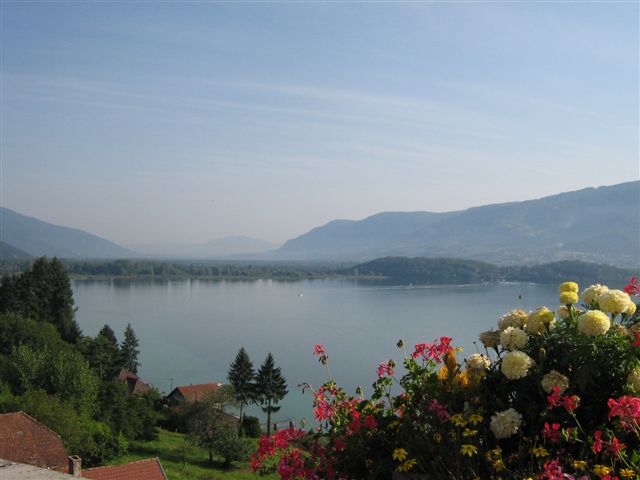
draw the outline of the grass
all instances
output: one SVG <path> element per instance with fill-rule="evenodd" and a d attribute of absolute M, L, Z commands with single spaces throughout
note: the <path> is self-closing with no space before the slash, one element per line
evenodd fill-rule
<path fill-rule="evenodd" d="M 128 453 L 115 459 L 111 464 L 120 464 L 158 456 L 169 480 L 226 480 L 273 479 L 278 478 L 274 476 L 262 477 L 251 472 L 248 462 L 234 462 L 230 469 L 223 469 L 222 463 L 214 457 L 214 461 L 210 463 L 208 454 L 205 450 L 190 443 L 184 434 L 176 433 L 160 429 L 157 440 L 142 442 L 132 442 L 129 447 Z"/>

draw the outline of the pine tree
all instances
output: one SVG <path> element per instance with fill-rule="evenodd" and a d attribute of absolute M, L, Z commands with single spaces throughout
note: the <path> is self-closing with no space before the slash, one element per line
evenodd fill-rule
<path fill-rule="evenodd" d="M 288 392 L 286 381 L 282 375 L 280 367 L 275 367 L 272 354 L 269 352 L 264 362 L 257 373 L 255 384 L 255 398 L 262 406 L 263 412 L 267 413 L 267 435 L 270 435 L 271 429 L 271 414 L 280 410 L 280 406 L 276 406 L 284 397 Z"/>
<path fill-rule="evenodd" d="M 138 360 L 139 348 L 139 342 L 131 324 L 127 324 L 124 334 L 124 338 L 122 342 L 120 350 L 121 350 L 123 363 L 123 367 L 134 373 L 137 373 L 137 369 L 140 364 Z"/>
<path fill-rule="evenodd" d="M 230 366 L 227 377 L 228 380 L 234 389 L 235 397 L 238 402 L 240 410 L 239 423 L 239 431 L 242 432 L 243 412 L 244 406 L 253 401 L 254 394 L 253 381 L 255 377 L 255 372 L 251 361 L 243 346 L 238 352 L 233 362 Z"/>
<path fill-rule="evenodd" d="M 110 341 L 113 345 L 117 347 L 117 339 L 113 330 L 108 324 L 105 324 L 100 331 L 99 330 L 98 336 L 104 337 Z"/>

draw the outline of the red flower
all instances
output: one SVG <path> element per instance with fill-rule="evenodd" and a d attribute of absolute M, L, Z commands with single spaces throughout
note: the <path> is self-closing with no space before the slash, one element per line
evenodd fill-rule
<path fill-rule="evenodd" d="M 639 296 L 640 296 L 640 281 L 637 280 L 636 277 L 632 277 L 629 284 L 628 285 L 624 287 L 624 291 L 630 295 Z"/>
<path fill-rule="evenodd" d="M 325 352 L 324 346 L 321 344 L 315 344 L 314 347 L 313 355 L 319 356 L 327 354 Z"/>
<path fill-rule="evenodd" d="M 365 427 L 369 429 L 374 429 L 377 427 L 377 423 L 374 416 L 372 415 L 367 415 L 364 420 L 363 425 Z"/>
<path fill-rule="evenodd" d="M 617 437 L 614 437 L 608 448 L 608 451 L 610 451 L 615 455 L 613 456 L 619 457 L 619 454 L 620 450 L 626 449 L 626 445 L 618 441 Z"/>
<path fill-rule="evenodd" d="M 561 405 L 561 402 L 560 387 L 556 385 L 552 388 L 552 392 L 551 394 L 547 396 L 548 404 L 548 408 L 551 409 Z"/>
<path fill-rule="evenodd" d="M 558 440 L 561 434 L 561 425 L 558 423 L 554 423 L 551 425 L 545 421 L 543 435 L 547 438 L 553 443 L 557 443 Z"/>
<path fill-rule="evenodd" d="M 599 430 L 594 433 L 595 442 L 593 443 L 591 448 L 594 453 L 600 453 L 603 447 L 603 442 L 601 439 L 602 432 Z"/>
<path fill-rule="evenodd" d="M 563 406 L 567 412 L 571 412 L 577 408 L 578 407 L 580 398 L 579 397 L 575 395 L 571 396 L 567 395 L 568 396 L 563 396 L 560 402 L 561 406 Z"/>

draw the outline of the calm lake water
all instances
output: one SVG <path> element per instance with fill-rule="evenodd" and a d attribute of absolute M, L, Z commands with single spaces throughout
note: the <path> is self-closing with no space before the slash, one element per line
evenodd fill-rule
<path fill-rule="evenodd" d="M 465 356 L 476 351 L 473 344 L 479 332 L 495 327 L 498 316 L 513 308 L 533 309 L 544 304 L 554 309 L 557 305 L 556 285 L 506 284 L 474 286 L 374 286 L 343 280 L 313 280 L 294 282 L 263 280 L 247 282 L 227 282 L 195 280 L 175 281 L 73 281 L 72 285 L 78 310 L 77 319 L 84 333 L 94 336 L 106 322 L 112 327 L 121 340 L 126 323 L 131 323 L 140 341 L 141 361 L 140 375 L 167 394 L 173 386 L 214 381 L 226 382 L 226 373 L 239 348 L 244 346 L 257 369 L 270 350 L 288 382 L 290 392 L 275 419 L 311 419 L 311 395 L 302 395 L 297 385 L 307 381 L 316 387 L 326 379 L 326 371 L 311 354 L 314 343 L 323 343 L 329 355 L 333 378 L 351 391 L 359 384 L 367 391 L 376 378 L 376 366 L 385 359 L 394 358 L 399 364 L 403 356 L 395 345 L 401 337 L 410 351 L 415 343 L 427 342 L 444 335 L 453 337 L 456 345 L 465 348 Z"/>

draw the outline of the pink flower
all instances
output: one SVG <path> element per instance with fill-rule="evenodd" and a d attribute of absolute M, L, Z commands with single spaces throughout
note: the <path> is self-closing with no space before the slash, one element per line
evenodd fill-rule
<path fill-rule="evenodd" d="M 386 360 L 388 361 L 381 362 L 378 367 L 377 372 L 378 377 L 380 378 L 386 376 L 384 375 L 393 376 L 394 374 L 394 364 L 393 360 Z"/>
<path fill-rule="evenodd" d="M 325 352 L 324 346 L 321 344 L 315 344 L 314 346 L 314 350 L 313 355 L 319 356 L 327 354 Z"/>
<path fill-rule="evenodd" d="M 432 360 L 437 363 L 441 363 L 441 357 L 453 348 L 450 345 L 452 338 L 448 337 L 440 337 L 439 342 L 416 344 L 415 349 L 411 356 L 415 359 L 416 358 L 421 357 L 425 360 Z"/>
<path fill-rule="evenodd" d="M 444 406 L 434 399 L 430 403 L 428 407 L 428 411 L 435 413 L 438 418 L 441 422 L 448 420 L 450 416 L 448 412 Z"/>

